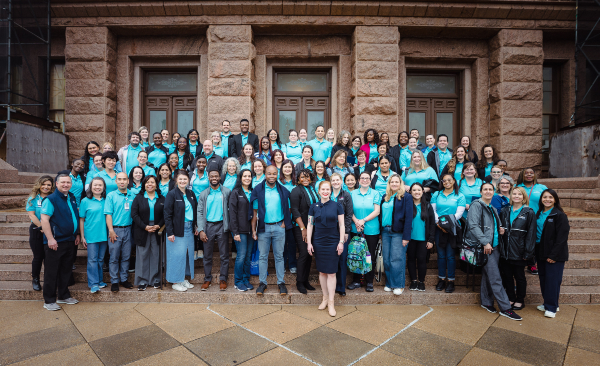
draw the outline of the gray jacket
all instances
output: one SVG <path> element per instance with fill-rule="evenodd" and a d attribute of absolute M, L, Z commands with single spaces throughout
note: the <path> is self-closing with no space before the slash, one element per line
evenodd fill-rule
<path fill-rule="evenodd" d="M 467 228 L 464 237 L 465 243 L 474 246 L 492 244 L 494 236 L 494 217 L 495 215 L 497 228 L 499 228 L 500 223 L 500 219 L 496 210 L 494 207 L 490 207 L 483 202 L 481 198 L 471 203 L 468 214 L 467 223 Z"/>
<path fill-rule="evenodd" d="M 207 220 L 207 199 L 211 189 L 210 187 L 200 193 L 198 197 L 197 216 L 197 228 L 198 232 L 205 231 Z M 228 208 L 229 196 L 231 191 L 227 188 L 221 185 L 218 186 L 221 190 L 223 198 L 223 231 L 229 231 L 229 213 Z"/>

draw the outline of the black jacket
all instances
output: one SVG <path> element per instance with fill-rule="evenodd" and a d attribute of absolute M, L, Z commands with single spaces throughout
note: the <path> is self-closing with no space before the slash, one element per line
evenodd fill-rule
<path fill-rule="evenodd" d="M 386 155 L 390 161 L 390 170 L 391 170 L 401 175 L 403 173 L 400 171 L 399 160 L 392 155 L 388 153 Z M 375 157 L 370 160 L 369 164 L 374 167 L 374 169 L 378 169 L 376 167 L 378 163 L 379 156 Z"/>
<path fill-rule="evenodd" d="M 196 166 L 196 161 L 191 153 L 188 154 L 183 156 L 183 164 L 181 169 L 185 170 L 189 170 L 194 167 Z M 176 150 L 173 152 L 179 154 L 179 152 L 180 151 Z"/>
<path fill-rule="evenodd" d="M 558 262 L 563 262 L 568 261 L 568 239 L 570 228 L 569 222 L 567 216 L 556 208 L 553 208 L 545 221 L 541 237 L 540 243 L 536 244 L 535 250 L 538 261 L 544 261 L 548 258 Z M 538 218 L 543 209 L 543 208 L 538 211 Z"/>
<path fill-rule="evenodd" d="M 441 174 L 439 173 L 442 173 L 439 168 L 439 158 L 438 147 L 436 146 L 426 157 L 427 164 L 434 169 L 434 171 L 439 175 L 437 176 L 441 178 Z M 447 149 L 452 155 L 453 151 L 452 149 L 448 147 Z"/>
<path fill-rule="evenodd" d="M 243 147 L 242 142 L 242 138 L 241 133 L 229 138 L 229 157 L 239 157 L 242 153 Z M 254 152 L 259 152 L 259 141 L 257 135 L 250 132 L 248 132 L 248 138 L 247 143 L 251 144 L 254 148 Z"/>
<path fill-rule="evenodd" d="M 350 193 L 342 189 L 338 197 L 337 202 L 343 206 L 344 210 L 344 214 L 345 234 L 349 235 L 352 230 L 352 218 L 354 214 L 353 211 L 353 203 L 352 198 Z"/>
<path fill-rule="evenodd" d="M 299 185 L 292 189 L 289 196 L 290 202 L 290 207 L 292 215 L 292 220 L 295 224 L 297 218 L 300 217 L 306 228 L 308 221 L 308 214 L 311 203 L 305 188 L 301 185 Z M 311 184 L 308 188 L 314 193 L 313 202 L 319 202 L 319 197 L 316 191 Z"/>
<path fill-rule="evenodd" d="M 514 264 L 527 265 L 523 262 L 533 257 L 534 253 L 536 237 L 536 216 L 534 210 L 527 206 L 524 206 L 516 219 L 511 223 L 510 216 L 513 207 L 509 205 L 501 209 L 499 214 L 501 226 L 505 228 L 505 233 L 501 236 L 500 241 L 501 248 L 500 254 L 502 258 L 512 261 L 518 261 Z"/>
<path fill-rule="evenodd" d="M 298 177 L 300 173 L 304 168 L 304 164 L 303 160 L 301 161 L 295 165 L 294 170 L 295 168 L 296 177 Z M 313 174 L 315 174 L 314 170 L 314 166 L 310 165 L 312 166 L 312 170 Z"/>
<path fill-rule="evenodd" d="M 143 194 L 138 194 L 133 201 L 131 209 L 131 214 L 133 222 L 132 235 L 135 245 L 144 247 L 146 246 L 147 238 L 149 233 L 144 229 L 149 223 L 150 212 L 148 200 Z M 164 215 L 164 208 L 165 198 L 157 193 L 156 194 L 156 202 L 154 208 L 154 225 L 157 225 L 161 227 L 165 224 Z M 149 234 L 157 236 L 158 231 Z M 157 243 L 160 241 L 156 238 Z"/>
<path fill-rule="evenodd" d="M 174 235 L 180 237 L 184 237 L 185 211 L 185 203 L 183 199 L 183 194 L 179 188 L 170 190 L 165 199 L 164 208 L 164 217 L 167 236 Z M 194 193 L 190 190 L 186 188 L 186 196 L 193 209 L 193 227 L 196 228 L 197 216 L 197 201 Z"/>
<path fill-rule="evenodd" d="M 435 237 L 436 227 L 434 210 L 429 202 L 421 199 L 421 203 L 422 217 L 425 211 L 425 220 L 423 220 L 425 223 L 425 234 L 426 242 L 435 243 Z M 416 215 L 417 209 L 413 202 L 413 221 Z"/>
<path fill-rule="evenodd" d="M 332 149 L 330 157 L 330 164 L 333 159 L 334 156 L 337 151 L 342 150 L 346 151 L 347 157 L 352 156 L 353 156 L 352 150 L 345 146 L 344 146 L 336 144 L 332 147 Z"/>
<path fill-rule="evenodd" d="M 208 171 L 209 173 L 209 168 L 211 168 L 211 165 L 216 164 L 216 167 L 219 173 L 219 175 L 221 175 L 222 169 L 224 162 L 223 158 L 217 154 L 213 153 L 211 157 L 207 160 L 207 164 L 205 169 L 205 173 L 206 175 Z M 193 172 L 197 165 L 197 159 L 199 158 L 195 158 L 191 164 L 188 169 L 189 172 Z"/>
<path fill-rule="evenodd" d="M 160 146 L 160 148 L 155 147 L 157 146 L 152 145 L 147 147 L 146 146 L 145 150 L 148 156 L 149 154 L 155 150 L 158 149 L 165 153 L 168 162 L 168 157 L 169 153 L 167 152 L 170 150 L 163 145 Z M 149 162 L 148 161 L 147 165 L 153 167 L 156 169 L 158 169 L 158 167 L 155 167 Z"/>
<path fill-rule="evenodd" d="M 252 216 L 248 214 L 252 211 L 250 209 L 250 204 L 246 195 L 242 187 L 236 187 L 231 192 L 229 198 L 229 228 L 233 236 L 240 234 L 247 234 L 251 233 L 251 222 Z"/>
<path fill-rule="evenodd" d="M 478 157 L 477 153 L 472 149 L 468 152 L 467 153 L 467 157 L 469 161 L 475 163 L 473 164 L 477 164 L 478 160 L 479 160 Z"/>

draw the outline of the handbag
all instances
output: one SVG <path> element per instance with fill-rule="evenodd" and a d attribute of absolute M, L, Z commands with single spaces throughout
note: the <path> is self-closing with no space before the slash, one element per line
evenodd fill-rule
<path fill-rule="evenodd" d="M 258 249 L 258 241 L 255 240 L 254 243 L 251 254 L 250 273 L 250 275 L 257 276 L 259 275 L 259 261 L 260 253 Z"/>
<path fill-rule="evenodd" d="M 468 235 L 466 234 L 469 230 L 468 221 L 466 221 L 464 232 L 463 239 L 459 256 L 461 260 L 466 262 L 474 266 L 485 266 L 488 260 L 488 256 L 484 252 L 483 246 L 479 243 L 473 243 L 467 240 Z M 483 221 L 483 216 L 482 214 L 481 221 Z M 482 222 L 481 226 L 483 226 L 483 222 Z"/>
<path fill-rule="evenodd" d="M 375 271 L 375 277 L 374 277 L 377 282 L 381 282 L 382 278 L 382 274 L 384 273 L 384 266 L 382 254 L 382 241 L 380 238 L 376 248 Z"/>

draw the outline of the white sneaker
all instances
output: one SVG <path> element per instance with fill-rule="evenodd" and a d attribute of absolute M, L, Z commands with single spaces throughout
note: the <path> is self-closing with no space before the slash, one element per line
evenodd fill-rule
<path fill-rule="evenodd" d="M 388 292 L 392 292 L 392 289 L 386 286 L 384 287 L 384 291 Z"/>
<path fill-rule="evenodd" d="M 393 294 L 396 295 L 401 295 L 403 293 L 404 289 L 405 288 L 397 288 L 393 290 Z"/>
<path fill-rule="evenodd" d="M 183 286 L 189 289 L 194 288 L 194 284 L 193 286 L 188 280 L 184 280 L 182 283 Z"/>
<path fill-rule="evenodd" d="M 45 303 L 44 306 L 44 308 L 50 311 L 56 311 L 61 310 L 61 307 L 55 303 Z"/>
<path fill-rule="evenodd" d="M 237 257 L 237 252 L 232 252 L 232 258 L 234 261 Z"/>
<path fill-rule="evenodd" d="M 194 261 L 198 260 L 198 251 L 194 251 Z"/>
<path fill-rule="evenodd" d="M 544 316 L 550 318 L 555 318 L 556 314 L 556 313 L 549 311 L 545 311 Z"/>
<path fill-rule="evenodd" d="M 187 287 L 186 287 L 180 283 L 174 283 L 172 286 L 173 289 L 177 291 L 183 292 L 187 291 Z"/>
<path fill-rule="evenodd" d="M 537 309 L 540 311 L 546 312 L 544 311 L 546 311 L 544 306 L 543 304 L 538 306 L 537 305 Z M 559 307 L 557 307 L 557 312 L 559 311 Z"/>
<path fill-rule="evenodd" d="M 199 250 L 198 253 L 198 259 L 203 259 L 203 250 Z"/>

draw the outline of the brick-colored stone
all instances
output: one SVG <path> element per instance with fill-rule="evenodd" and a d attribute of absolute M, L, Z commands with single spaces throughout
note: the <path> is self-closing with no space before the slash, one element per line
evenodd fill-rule
<path fill-rule="evenodd" d="M 356 82 L 356 89 L 352 89 L 352 97 L 358 96 L 359 97 L 394 97 L 398 95 L 398 80 L 388 80 L 366 79 L 357 79 Z"/>
<path fill-rule="evenodd" d="M 233 132 L 239 133 L 239 122 L 242 119 L 248 119 L 250 122 L 250 131 L 255 133 L 254 118 L 254 112 L 255 111 L 251 110 L 246 113 L 242 113 L 242 111 L 236 111 L 236 113 L 216 114 L 209 114 L 207 118 L 207 130 L 209 134 L 215 131 L 222 131 L 222 121 L 226 119 L 232 122 L 232 126 L 237 126 Z M 231 129 L 234 130 L 234 128 Z"/>
<path fill-rule="evenodd" d="M 208 73 L 210 78 L 253 78 L 252 65 L 251 61 L 231 61 L 209 60 Z"/>
<path fill-rule="evenodd" d="M 541 118 L 498 118 L 490 121 L 490 137 L 494 137 L 502 135 L 536 135 L 541 136 L 542 132 L 542 122 Z"/>
<path fill-rule="evenodd" d="M 252 29 L 250 25 L 210 25 L 207 34 L 210 42 L 226 42 L 231 43 L 252 42 Z"/>
<path fill-rule="evenodd" d="M 210 78 L 208 81 L 208 96 L 249 96 L 254 97 L 256 93 L 254 81 L 248 78 Z"/>
<path fill-rule="evenodd" d="M 237 114 L 245 112 L 248 113 L 252 110 L 254 110 L 254 102 L 252 98 L 244 96 L 209 96 L 208 98 L 209 114 Z"/>
<path fill-rule="evenodd" d="M 107 78 L 106 63 L 102 61 L 95 62 L 70 62 L 66 63 L 65 76 L 66 80 L 81 79 L 100 79 Z"/>
<path fill-rule="evenodd" d="M 67 44 L 65 48 L 65 57 L 67 61 L 103 61 L 107 60 L 107 46 L 102 44 Z"/>
<path fill-rule="evenodd" d="M 501 100 L 492 104 L 490 108 L 490 119 L 505 118 L 509 118 L 513 117 L 520 118 L 538 117 L 541 118 L 542 112 L 542 101 L 529 101 L 507 100 Z"/>
<path fill-rule="evenodd" d="M 111 48 L 116 48 L 116 39 L 106 27 L 67 27 L 65 34 L 67 44 L 108 44 Z"/>
<path fill-rule="evenodd" d="M 354 33 L 355 42 L 358 43 L 386 44 L 397 44 L 400 39 L 400 34 L 397 27 L 381 26 L 357 26 Z"/>
<path fill-rule="evenodd" d="M 505 136 L 503 135 L 490 138 L 490 143 L 499 149 L 503 157 L 505 153 L 541 153 L 542 143 L 541 135 L 527 136 Z"/>
<path fill-rule="evenodd" d="M 541 47 L 543 42 L 543 31 L 539 30 L 527 30 L 505 29 L 501 29 L 498 33 L 490 42 L 490 47 L 493 49 L 497 49 L 501 47 Z"/>
<path fill-rule="evenodd" d="M 508 165 L 508 169 L 512 171 L 519 171 L 526 167 L 537 167 L 541 166 L 542 162 L 542 154 L 538 152 L 539 153 L 523 153 L 519 152 L 515 153 L 503 152 L 501 154 L 502 159 L 506 160 Z"/>
<path fill-rule="evenodd" d="M 502 82 L 528 82 L 532 83 L 539 82 L 541 83 L 543 79 L 543 68 L 541 64 L 537 65 L 500 65 L 490 71 L 490 83 L 494 84 Z"/>
<path fill-rule="evenodd" d="M 543 49 L 540 47 L 503 47 L 492 52 L 490 58 L 490 67 L 495 67 L 501 64 L 510 65 L 508 64 L 517 65 L 539 65 L 543 63 Z"/>
<path fill-rule="evenodd" d="M 357 61 L 381 61 L 396 62 L 398 61 L 399 53 L 398 44 L 375 44 L 359 43 L 354 45 L 354 50 L 355 56 Z"/>
<path fill-rule="evenodd" d="M 379 130 L 393 131 L 396 130 L 396 126 L 398 125 L 398 117 L 395 115 L 356 115 L 352 117 L 352 123 L 353 129 L 355 134 L 362 135 L 367 129 L 372 128 Z M 392 138 L 391 133 L 389 138 Z M 395 139 L 390 141 L 396 141 Z"/>
<path fill-rule="evenodd" d="M 65 114 L 82 114 L 86 115 L 91 114 L 103 114 L 105 109 L 105 97 L 67 97 L 65 100 Z"/>
<path fill-rule="evenodd" d="M 105 124 L 106 116 L 102 114 L 86 115 L 82 115 L 66 114 L 65 119 L 65 130 L 67 133 L 74 132 L 101 132 L 105 129 Z"/>
<path fill-rule="evenodd" d="M 490 99 L 492 103 L 502 99 L 507 100 L 542 100 L 542 83 L 528 83 L 506 82 L 493 85 L 490 89 Z"/>
<path fill-rule="evenodd" d="M 358 61 L 353 64 L 353 79 L 397 79 L 398 69 L 398 62 L 388 62 L 366 61 Z"/>
<path fill-rule="evenodd" d="M 208 48 L 209 56 L 212 60 L 253 60 L 256 56 L 255 46 L 250 43 L 210 43 Z"/>
<path fill-rule="evenodd" d="M 357 97 L 353 99 L 352 106 L 352 115 L 391 115 L 397 113 L 397 105 L 398 103 L 397 98 L 383 97 Z"/>
<path fill-rule="evenodd" d="M 106 80 L 98 79 L 100 80 L 76 79 L 66 79 L 65 84 L 66 97 L 98 97 L 105 96 L 107 84 L 112 84 Z"/>

